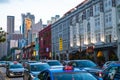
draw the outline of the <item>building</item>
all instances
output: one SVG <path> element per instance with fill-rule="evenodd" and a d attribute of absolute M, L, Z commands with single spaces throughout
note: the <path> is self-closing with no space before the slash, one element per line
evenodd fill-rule
<path fill-rule="evenodd" d="M 7 16 L 7 33 L 10 33 L 8 34 L 13 33 L 14 33 L 14 27 L 15 23 L 14 25 L 15 19 L 15 17 L 13 16 Z"/>
<path fill-rule="evenodd" d="M 116 5 L 117 17 L 116 15 L 117 19 L 117 30 L 118 34 L 117 32 L 118 36 L 118 50 L 117 50 L 119 61 L 120 59 L 120 34 L 119 36 L 120 32 L 120 0 L 116 0 Z"/>
<path fill-rule="evenodd" d="M 32 55 L 33 52 L 33 48 L 34 48 L 34 43 L 32 42 L 32 25 L 35 24 L 35 16 L 32 14 L 31 13 L 27 13 L 27 14 L 21 14 L 21 17 L 22 17 L 22 23 L 20 28 L 21 31 L 20 32 L 23 34 L 23 40 L 26 40 L 24 42 L 26 42 L 26 45 L 22 48 L 22 54 L 23 54 L 23 56 L 25 56 L 24 58 L 26 59 L 32 58 L 31 54 Z M 25 55 L 26 55 L 26 56 Z"/>
<path fill-rule="evenodd" d="M 39 31 L 43 30 L 44 26 L 43 28 L 43 25 L 41 18 L 39 22 L 32 25 L 32 42 L 34 42 L 37 37 L 38 39 L 38 35 Z"/>
<path fill-rule="evenodd" d="M 39 32 L 39 51 L 40 59 L 50 59 L 51 57 L 51 25 L 48 25 L 48 26 Z"/>
<path fill-rule="evenodd" d="M 52 53 L 55 53 L 60 60 L 65 59 L 61 56 L 66 55 L 67 59 L 79 59 L 86 58 L 91 59 L 97 62 L 101 61 L 101 60 L 105 61 L 110 60 L 116 60 L 118 59 L 117 54 L 118 56 L 117 49 L 117 44 L 118 36 L 117 32 L 116 15 L 116 0 L 86 0 L 81 3 L 64 14 L 64 16 L 60 19 L 54 23 L 53 23 L 51 27 L 52 33 Z M 62 39 L 62 49 L 60 49 L 61 45 L 60 44 L 60 39 Z M 73 56 L 70 56 L 71 55 Z"/>
<path fill-rule="evenodd" d="M 5 50 L 7 50 L 7 56 L 10 52 L 10 42 L 11 38 L 10 35 L 14 33 L 15 20 L 15 17 L 13 16 L 7 16 L 7 31 L 6 42 L 7 46 Z"/>
<path fill-rule="evenodd" d="M 23 38 L 27 40 L 27 44 L 30 44 L 32 41 L 32 32 L 31 28 L 32 30 L 32 25 L 35 24 L 35 16 L 29 13 L 25 14 L 23 14 L 21 15 L 22 19 L 21 32 L 23 34 Z"/>

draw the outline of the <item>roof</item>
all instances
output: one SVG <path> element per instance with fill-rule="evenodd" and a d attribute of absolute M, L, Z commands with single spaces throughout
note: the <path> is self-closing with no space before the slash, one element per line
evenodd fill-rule
<path fill-rule="evenodd" d="M 62 72 L 74 72 L 83 71 L 85 70 L 81 70 L 77 68 L 73 68 L 75 69 L 73 70 L 66 71 L 62 69 L 64 68 L 51 68 L 53 69 L 49 69 L 47 70 L 53 73 Z"/>
<path fill-rule="evenodd" d="M 37 62 L 35 63 L 29 63 L 29 65 L 35 65 L 44 64 L 48 64 L 46 63 Z"/>

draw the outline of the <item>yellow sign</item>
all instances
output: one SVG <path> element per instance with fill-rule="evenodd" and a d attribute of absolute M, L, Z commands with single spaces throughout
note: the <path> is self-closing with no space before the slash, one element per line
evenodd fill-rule
<path fill-rule="evenodd" d="M 26 25 L 26 29 L 27 31 L 30 30 L 32 24 L 31 19 L 27 18 L 25 20 Z"/>
<path fill-rule="evenodd" d="M 59 38 L 59 49 L 60 51 L 63 50 L 63 42 L 62 38 Z"/>

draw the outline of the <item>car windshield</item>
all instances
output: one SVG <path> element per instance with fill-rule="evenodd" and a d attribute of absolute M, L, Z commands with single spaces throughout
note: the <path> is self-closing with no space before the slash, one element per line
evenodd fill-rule
<path fill-rule="evenodd" d="M 54 78 L 54 80 L 97 80 L 95 77 L 88 73 L 82 72 L 83 73 L 79 72 L 68 72 L 70 73 L 66 72 L 62 72 L 58 73 L 55 73 L 53 74 Z"/>
<path fill-rule="evenodd" d="M 60 62 L 56 61 L 51 61 L 53 62 L 46 62 L 51 66 L 61 65 Z"/>
<path fill-rule="evenodd" d="M 47 64 L 38 64 L 36 65 L 31 65 L 31 71 L 36 71 L 34 72 L 38 71 L 42 71 L 42 70 L 50 68 L 51 67 Z"/>
<path fill-rule="evenodd" d="M 78 64 L 79 67 L 96 67 L 97 65 L 91 61 L 79 61 Z"/>
<path fill-rule="evenodd" d="M 23 68 L 23 66 L 21 65 L 13 64 L 15 65 L 10 65 L 11 70 L 12 69 L 17 68 Z"/>

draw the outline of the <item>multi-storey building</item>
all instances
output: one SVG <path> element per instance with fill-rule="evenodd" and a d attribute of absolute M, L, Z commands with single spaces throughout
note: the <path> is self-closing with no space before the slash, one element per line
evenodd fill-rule
<path fill-rule="evenodd" d="M 117 42 L 116 44 L 118 37 L 117 33 L 116 14 L 116 0 L 85 0 L 74 8 L 67 12 L 61 19 L 54 23 L 53 23 L 51 28 L 52 30 L 52 53 L 54 53 L 59 56 L 59 59 L 61 59 L 61 54 L 64 55 L 66 55 L 68 59 L 69 58 L 71 58 L 71 54 L 78 56 L 77 58 L 83 58 L 83 55 L 87 57 L 87 58 L 94 59 L 94 60 L 99 62 L 99 59 L 103 58 L 102 59 L 103 61 L 112 60 L 110 59 L 114 60 L 117 59 Z M 60 48 L 60 44 L 59 39 L 62 38 L 62 49 L 58 49 Z M 74 53 L 78 53 L 77 55 Z M 68 56 L 69 54 L 69 57 Z"/>
<path fill-rule="evenodd" d="M 14 21 L 15 20 L 14 16 L 7 16 L 7 33 L 10 33 L 8 34 L 13 33 L 14 33 L 14 24 L 15 26 Z"/>
<path fill-rule="evenodd" d="M 117 32 L 118 36 L 118 48 L 117 53 L 118 51 L 118 57 L 120 61 L 120 34 L 119 36 L 120 32 L 120 0 L 116 0 L 116 5 L 117 17 L 117 30 L 118 34 Z"/>
<path fill-rule="evenodd" d="M 22 16 L 22 20 L 21 31 L 22 35 L 23 33 L 23 38 L 26 42 L 26 45 L 21 49 L 24 51 L 22 51 L 24 55 L 26 55 L 25 59 L 26 57 L 26 59 L 31 58 L 32 58 L 32 55 L 34 47 L 34 43 L 32 41 L 32 25 L 35 24 L 35 16 L 29 13 L 25 14 L 27 15 L 23 14 L 20 16 Z"/>
<path fill-rule="evenodd" d="M 40 59 L 50 59 L 51 57 L 51 25 L 48 25 L 48 26 L 39 32 L 39 51 Z"/>
<path fill-rule="evenodd" d="M 9 54 L 10 50 L 10 41 L 11 39 L 10 34 L 11 36 L 14 32 L 14 27 L 15 23 L 14 25 L 15 21 L 15 17 L 13 16 L 7 16 L 7 33 L 8 33 L 6 37 L 6 41 L 7 47 L 6 48 L 8 49 L 3 48 L 6 50 L 7 50 L 7 54 Z"/>
<path fill-rule="evenodd" d="M 27 41 L 27 44 L 30 44 L 32 41 L 32 25 L 35 24 L 35 19 L 34 15 L 33 15 L 29 13 L 25 14 L 27 15 L 23 14 L 21 15 L 22 17 L 22 22 L 21 29 L 22 27 L 21 31 L 23 35 L 24 39 L 28 40 Z"/>

